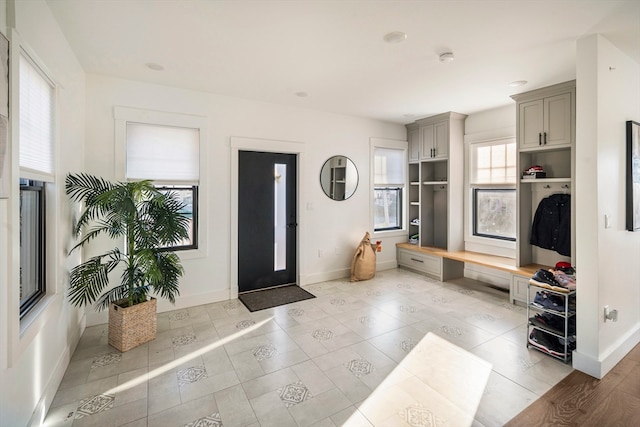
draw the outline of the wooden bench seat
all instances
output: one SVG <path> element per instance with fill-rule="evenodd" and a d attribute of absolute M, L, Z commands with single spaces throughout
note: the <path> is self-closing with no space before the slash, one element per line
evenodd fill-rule
<path fill-rule="evenodd" d="M 518 267 L 515 259 L 467 251 L 448 251 L 441 248 L 416 246 L 405 242 L 396 244 L 399 265 L 422 272 L 441 281 L 456 279 L 464 276 L 464 263 L 469 263 L 503 271 L 511 274 L 510 297 L 512 301 L 526 302 L 526 285 L 529 279 L 538 269 L 550 267 L 537 264 L 530 264 Z"/>

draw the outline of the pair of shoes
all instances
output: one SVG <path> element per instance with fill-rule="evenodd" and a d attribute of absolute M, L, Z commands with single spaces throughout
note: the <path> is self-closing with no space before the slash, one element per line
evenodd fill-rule
<path fill-rule="evenodd" d="M 548 313 L 540 313 L 528 319 L 532 325 L 551 331 L 560 335 L 564 335 L 565 331 L 565 323 L 564 318 Z M 567 322 L 568 335 L 575 335 L 575 316 L 569 318 Z"/>
<path fill-rule="evenodd" d="M 540 269 L 529 279 L 529 283 L 536 286 L 561 292 L 569 292 L 569 289 L 561 285 L 555 278 L 554 274 L 549 271 L 542 269 Z"/>
<path fill-rule="evenodd" d="M 565 309 L 565 302 L 563 297 L 556 295 L 544 291 L 540 291 L 536 293 L 534 298 L 533 305 L 537 307 L 564 313 Z"/>
<path fill-rule="evenodd" d="M 530 344 L 550 354 L 560 357 L 565 357 L 569 349 L 565 353 L 564 346 L 562 346 L 557 338 L 542 331 L 535 329 L 534 328 L 531 332 L 528 340 Z"/>
<path fill-rule="evenodd" d="M 410 222 L 411 225 L 420 225 L 420 219 L 418 218 L 414 218 L 416 219 L 412 219 Z"/>

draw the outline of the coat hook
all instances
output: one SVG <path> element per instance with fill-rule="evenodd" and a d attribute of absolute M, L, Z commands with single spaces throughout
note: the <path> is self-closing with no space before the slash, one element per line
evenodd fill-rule
<path fill-rule="evenodd" d="M 542 188 L 549 189 L 552 187 L 548 184 L 547 184 Z"/>
<path fill-rule="evenodd" d="M 562 185 L 562 188 L 568 189 L 571 187 L 567 184 L 563 184 L 565 185 Z"/>

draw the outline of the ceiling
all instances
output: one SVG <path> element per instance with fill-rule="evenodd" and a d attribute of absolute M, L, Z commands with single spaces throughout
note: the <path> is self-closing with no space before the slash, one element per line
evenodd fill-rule
<path fill-rule="evenodd" d="M 600 32 L 640 64 L 640 1 L 590 0 L 533 0 L 385 1 L 291 0 L 285 1 L 147 0 L 46 0 L 86 72 L 318 110 L 402 123 L 447 111 L 455 111 L 467 114 L 509 104 L 511 95 L 575 78 L 576 41 L 585 34 Z M 387 44 L 384 35 L 394 31 L 407 33 L 406 41 Z M 447 63 L 439 62 L 439 53 L 453 52 L 455 59 Z M 509 87 L 509 83 L 516 80 L 529 81 L 523 87 Z M 149 63 L 162 65 L 163 71 L 150 70 Z"/>

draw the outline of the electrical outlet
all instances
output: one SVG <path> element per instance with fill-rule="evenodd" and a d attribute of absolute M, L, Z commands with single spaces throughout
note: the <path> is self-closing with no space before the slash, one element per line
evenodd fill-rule
<path fill-rule="evenodd" d="M 324 256 L 324 251 L 322 249 L 318 249 L 318 257 L 321 258 Z"/>
<path fill-rule="evenodd" d="M 618 312 L 615 309 L 611 310 L 608 305 L 604 307 L 604 323 L 608 320 L 615 322 L 617 321 Z"/>

